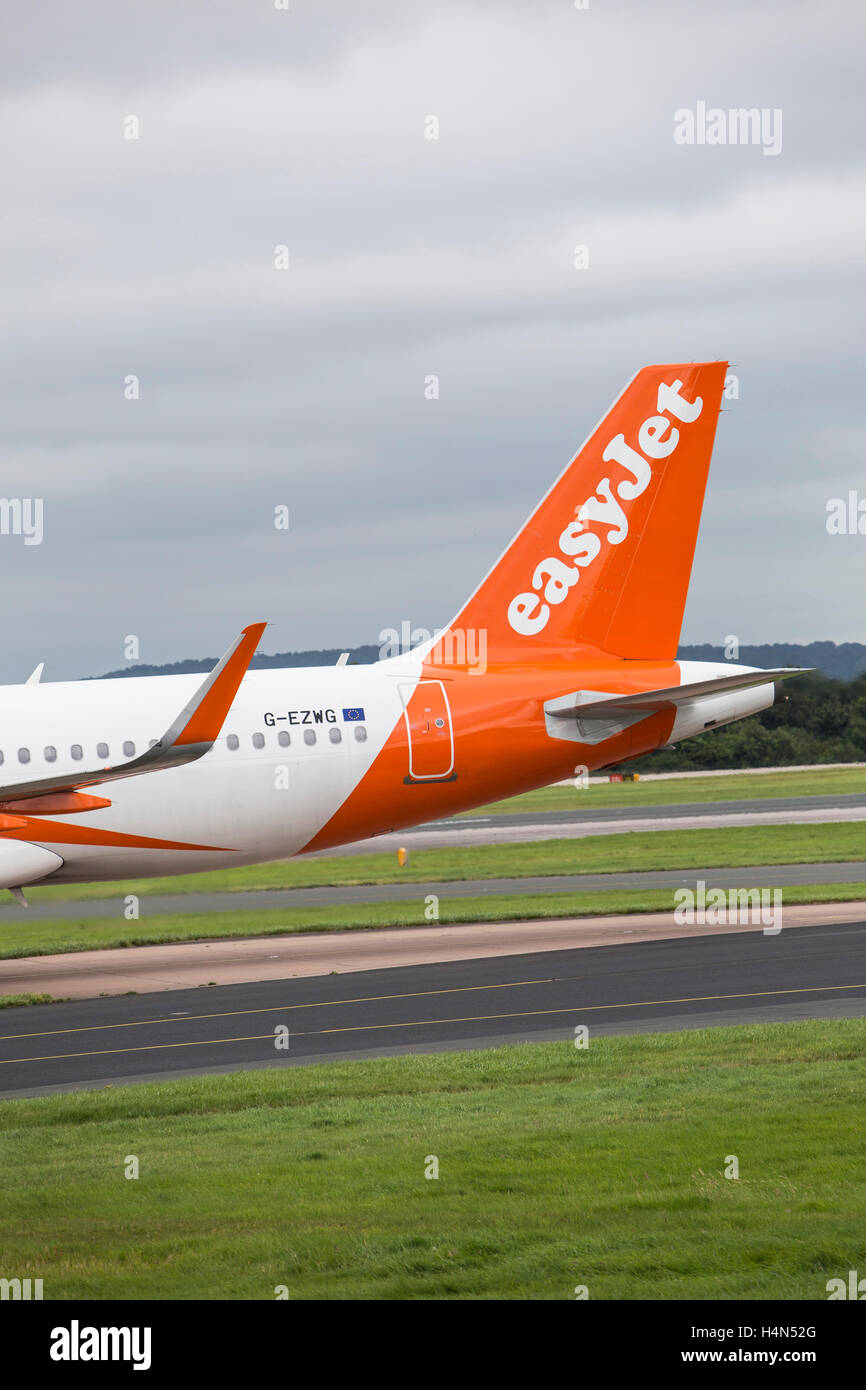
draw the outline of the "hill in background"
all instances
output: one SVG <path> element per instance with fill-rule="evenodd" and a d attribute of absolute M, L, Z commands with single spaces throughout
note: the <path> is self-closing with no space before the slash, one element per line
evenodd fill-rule
<path fill-rule="evenodd" d="M 256 653 L 251 662 L 251 669 L 293 668 L 335 665 L 342 652 L 349 648 L 339 648 L 268 654 Z M 211 670 L 220 658 L 215 656 L 206 658 L 193 658 L 173 663 L 158 665 L 140 663 L 106 673 L 103 678 L 201 673 Z M 378 660 L 379 646 L 366 645 L 350 650 L 350 664 L 369 664 Z"/>
<path fill-rule="evenodd" d="M 813 668 L 829 678 L 846 681 L 853 680 L 866 670 L 866 646 L 853 642 L 838 644 L 828 641 L 806 644 L 775 644 L 740 645 L 736 664 L 761 667 L 769 669 L 793 666 Z M 709 662 L 725 660 L 724 646 L 703 645 L 681 646 L 677 652 L 680 659 Z"/>

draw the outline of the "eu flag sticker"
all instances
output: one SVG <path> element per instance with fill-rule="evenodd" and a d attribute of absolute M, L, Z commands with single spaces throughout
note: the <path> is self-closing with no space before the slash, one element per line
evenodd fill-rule
<path fill-rule="evenodd" d="M 364 720 L 365 716 L 365 712 L 363 707 L 357 707 L 353 708 L 344 708 L 342 712 L 344 721 L 349 722 L 356 722 Z"/>

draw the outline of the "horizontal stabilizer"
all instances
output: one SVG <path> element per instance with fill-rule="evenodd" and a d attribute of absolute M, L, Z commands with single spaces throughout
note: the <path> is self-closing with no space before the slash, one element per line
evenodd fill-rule
<path fill-rule="evenodd" d="M 545 713 L 556 719 L 607 720 L 618 712 L 641 713 L 649 714 L 659 710 L 675 708 L 701 696 L 749 688 L 808 673 L 815 668 L 780 668 L 773 670 L 754 670 L 661 689 L 625 694 L 608 694 L 592 691 L 580 691 L 545 703 Z"/>

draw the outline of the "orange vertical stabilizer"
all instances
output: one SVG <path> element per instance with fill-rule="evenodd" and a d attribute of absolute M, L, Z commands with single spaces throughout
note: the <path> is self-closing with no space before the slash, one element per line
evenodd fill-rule
<path fill-rule="evenodd" d="M 726 362 L 648 366 L 638 372 L 559 478 L 463 609 L 439 638 L 430 655 L 432 665 L 463 667 L 462 651 L 479 649 L 481 632 L 488 665 L 536 665 L 570 660 L 586 649 L 625 659 L 673 659 L 676 653 L 727 366 Z"/>

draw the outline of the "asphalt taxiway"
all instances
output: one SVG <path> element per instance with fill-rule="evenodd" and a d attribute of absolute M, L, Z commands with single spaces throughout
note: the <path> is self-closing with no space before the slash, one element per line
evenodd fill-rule
<path fill-rule="evenodd" d="M 565 837 L 578 839 L 590 836 L 614 835 L 632 831 L 650 831 L 843 822 L 866 821 L 866 794 L 772 798 L 739 801 L 590 809 L 579 805 L 580 792 L 575 791 L 575 809 L 514 814 L 468 815 L 426 823 L 410 830 L 392 831 L 350 845 L 322 851 L 311 857 L 396 851 L 403 844 L 419 849 L 500 843 L 524 843 L 544 839 Z"/>
<path fill-rule="evenodd" d="M 659 817 L 699 816 L 710 817 L 720 813 L 739 813 L 761 811 L 768 813 L 793 812 L 800 810 L 844 810 L 866 806 L 866 793 L 833 793 L 792 797 L 759 797 L 701 802 L 681 802 L 634 807 L 624 804 L 611 808 L 580 807 L 580 798 L 587 790 L 576 788 L 574 792 L 575 808 L 543 812 L 512 812 L 476 817 L 474 813 L 417 827 L 422 830 L 434 827 L 458 830 L 469 821 L 474 824 L 494 822 L 512 826 L 540 823 L 552 824 L 587 820 L 596 822 L 617 821 L 626 818 L 633 820 L 652 820 Z"/>
<path fill-rule="evenodd" d="M 455 898 L 589 891 L 645 891 L 694 885 L 699 878 L 709 887 L 782 888 L 799 885 L 825 885 L 866 882 L 866 861 L 844 861 L 825 863 L 805 863 L 711 869 L 671 870 L 592 874 L 575 874 L 424 881 L 408 880 L 402 883 L 343 885 L 300 888 L 142 895 L 139 904 L 142 915 L 173 914 L 218 914 L 223 912 L 404 902 L 418 902 L 420 916 L 426 896 L 433 894 L 444 899 Z M 114 897 L 64 902 L 35 901 L 27 908 L 5 902 L 0 909 L 0 923 L 18 921 L 118 919 L 123 892 Z"/>
<path fill-rule="evenodd" d="M 866 920 L 789 928 L 772 937 L 757 930 L 558 951 L 477 958 L 335 975 L 273 980 L 144 996 L 124 996 L 4 1011 L 0 1018 L 0 1097 L 252 1068 L 290 1066 L 331 1060 L 558 1039 L 569 1048 L 579 1023 L 598 1033 L 663 1030 L 741 1022 L 866 1015 Z M 277 1048 L 279 1038 L 288 1038 L 288 1049 Z"/>

